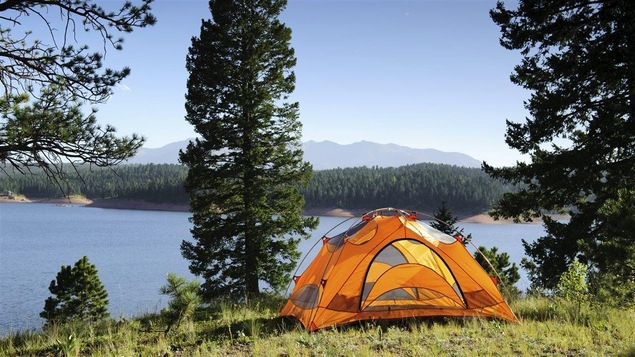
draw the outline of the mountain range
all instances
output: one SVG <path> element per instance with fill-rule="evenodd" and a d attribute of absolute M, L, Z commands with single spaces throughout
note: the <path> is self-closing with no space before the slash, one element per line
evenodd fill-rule
<path fill-rule="evenodd" d="M 395 167 L 419 163 L 434 163 L 468 167 L 481 167 L 481 162 L 466 154 L 455 152 L 445 152 L 434 149 L 418 149 L 392 144 L 380 144 L 367 141 L 363 141 L 344 145 L 329 141 L 308 141 L 303 143 L 304 159 L 313 165 L 314 170 L 323 170 L 327 169 L 364 166 L 371 167 Z M 184 150 L 190 139 L 171 143 L 159 148 L 141 148 L 135 156 L 127 162 L 134 164 L 162 163 L 177 164 L 179 150 Z"/>

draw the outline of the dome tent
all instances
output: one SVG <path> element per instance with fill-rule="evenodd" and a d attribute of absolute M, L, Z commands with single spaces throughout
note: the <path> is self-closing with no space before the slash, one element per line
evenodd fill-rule
<path fill-rule="evenodd" d="M 322 237 L 323 244 L 317 255 L 302 274 L 294 278 L 295 286 L 280 315 L 296 317 L 307 330 L 313 331 L 321 328 L 365 320 L 398 319 L 413 317 L 454 316 L 474 316 L 498 318 L 514 322 L 518 321 L 491 278 L 457 239 L 433 228 L 417 218 L 415 213 L 389 208 L 384 208 L 367 213 L 349 229 L 332 237 Z"/>

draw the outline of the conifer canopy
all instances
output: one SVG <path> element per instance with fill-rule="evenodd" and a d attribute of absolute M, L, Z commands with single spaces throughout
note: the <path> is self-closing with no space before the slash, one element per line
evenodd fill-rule
<path fill-rule="evenodd" d="M 63 166 L 84 163 L 102 167 L 115 165 L 132 156 L 143 143 L 144 139 L 136 134 L 124 137 L 117 136 L 115 127 L 97 124 L 95 109 L 85 110 L 83 106 L 106 102 L 112 93 L 112 88 L 128 76 L 131 70 L 127 67 L 117 70 L 103 67 L 107 50 L 122 50 L 124 38 L 115 36 L 154 24 L 156 20 L 150 12 L 152 0 L 141 0 L 138 6 L 126 0 L 117 8 L 108 3 L 105 8 L 91 0 L 34 0 L 29 1 L 1 1 L 0 6 L 0 123 L 0 172 L 10 173 L 16 171 L 22 174 L 28 173 L 32 167 L 39 167 L 63 189 L 62 182 L 69 172 L 62 170 Z M 97 49 L 78 41 L 84 34 L 97 39 Z"/>
<path fill-rule="evenodd" d="M 522 186 L 518 192 L 508 193 L 495 206 L 494 215 L 530 220 L 546 213 L 567 210 L 572 217 L 567 223 L 544 217 L 548 235 L 524 246 L 529 257 L 523 264 L 536 287 L 553 289 L 569 265 L 576 259 L 590 267 L 592 271 L 616 275 L 620 281 L 635 281 L 635 269 L 632 265 L 615 269 L 605 263 L 609 246 L 619 244 L 622 251 L 631 255 L 635 236 L 632 230 L 615 235 L 612 231 L 621 218 L 634 215 L 628 203 L 634 195 L 635 171 L 635 8 L 632 1 L 618 0 L 585 1 L 575 0 L 555 1 L 535 0 L 520 0 L 516 9 L 509 9 L 500 1 L 490 14 L 501 30 L 500 44 L 508 49 L 519 51 L 523 57 L 511 77 L 512 82 L 530 91 L 530 98 L 524 103 L 530 115 L 523 121 L 507 121 L 506 141 L 509 146 L 528 156 L 530 162 L 520 162 L 511 167 L 495 168 L 485 164 L 484 168 L 491 176 Z M 624 210 L 607 215 L 607 205 L 620 204 Z"/>
<path fill-rule="evenodd" d="M 49 291 L 53 295 L 46 299 L 44 309 L 40 314 L 42 318 L 46 319 L 48 323 L 55 322 L 63 322 L 76 319 L 95 321 L 108 317 L 109 315 L 107 308 L 108 302 L 108 293 L 99 278 L 96 266 L 89 262 L 88 257 L 84 256 L 71 267 L 70 265 L 62 266 L 55 279 L 50 282 Z"/>
<path fill-rule="evenodd" d="M 299 189 L 308 185 L 312 172 L 311 165 L 303 161 L 298 103 L 289 101 L 289 96 L 295 86 L 295 77 L 292 68 L 297 62 L 290 44 L 291 30 L 277 19 L 286 5 L 286 0 L 255 1 L 211 0 L 210 5 L 212 19 L 202 21 L 199 37 L 193 37 L 186 63 L 189 73 L 186 98 L 186 119 L 200 136 L 180 154 L 180 160 L 190 168 L 184 185 L 190 197 L 193 227 L 193 240 L 184 241 L 181 247 L 183 256 L 190 261 L 190 272 L 204 278 L 201 288 L 203 296 L 208 300 L 232 294 L 241 298 L 260 294 L 262 282 L 275 291 L 285 287 L 300 254 L 297 249 L 300 237 L 308 237 L 310 229 L 316 228 L 317 219 L 302 216 L 303 198 Z"/>

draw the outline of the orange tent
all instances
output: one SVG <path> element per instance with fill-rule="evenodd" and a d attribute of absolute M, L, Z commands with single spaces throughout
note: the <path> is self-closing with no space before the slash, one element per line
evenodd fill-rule
<path fill-rule="evenodd" d="M 365 320 L 436 316 L 476 316 L 500 318 L 514 322 L 518 321 L 490 277 L 456 238 L 439 231 L 419 220 L 414 213 L 388 208 L 366 213 L 360 221 L 344 232 L 329 238 L 324 236 L 322 247 L 315 258 L 301 275 L 294 278 L 295 286 L 280 316 L 296 316 L 306 329 L 311 331 L 330 326 Z"/>

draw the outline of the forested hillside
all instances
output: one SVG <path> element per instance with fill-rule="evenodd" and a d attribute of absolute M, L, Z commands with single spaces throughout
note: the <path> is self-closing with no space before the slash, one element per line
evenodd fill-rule
<path fill-rule="evenodd" d="M 365 209 L 383 207 L 393 207 L 422 210 L 429 212 L 436 211 L 442 201 L 446 201 L 447 206 L 458 212 L 474 212 L 488 209 L 494 201 L 500 198 L 504 192 L 509 192 L 511 188 L 491 179 L 479 169 L 438 164 L 424 163 L 391 168 L 350 168 L 316 171 L 312 180 L 305 193 L 307 207 L 338 207 L 352 209 Z"/>
<path fill-rule="evenodd" d="M 79 167 L 78 172 L 79 176 L 72 172 L 67 173 L 69 178 L 63 183 L 63 193 L 59 187 L 52 183 L 42 171 L 34 171 L 34 174 L 5 176 L 0 174 L 0 193 L 10 191 L 30 197 L 42 198 L 62 196 L 64 193 L 68 195 L 82 195 L 90 199 L 123 198 L 133 200 L 140 200 L 153 203 L 188 203 L 188 197 L 183 187 L 183 183 L 187 174 L 187 170 L 185 166 L 170 164 L 148 164 L 146 165 L 122 165 L 112 168 L 105 169 L 84 167 Z"/>
<path fill-rule="evenodd" d="M 491 179 L 479 169 L 437 164 L 415 164 L 395 168 L 361 167 L 315 171 L 309 186 L 303 191 L 308 208 L 327 208 L 368 209 L 388 206 L 433 212 L 443 200 L 456 212 L 474 212 L 489 209 L 490 204 L 512 188 Z M 119 198 L 157 203 L 187 204 L 188 197 L 182 186 L 187 173 L 186 166 L 170 164 L 148 164 L 144 165 L 124 165 L 111 169 L 78 168 L 81 179 L 71 172 L 63 187 L 67 195 L 79 194 L 92 199 Z M 60 188 L 52 184 L 44 174 L 36 171 L 33 175 L 0 175 L 0 194 L 9 191 L 31 197 L 58 197 L 62 195 Z"/>

